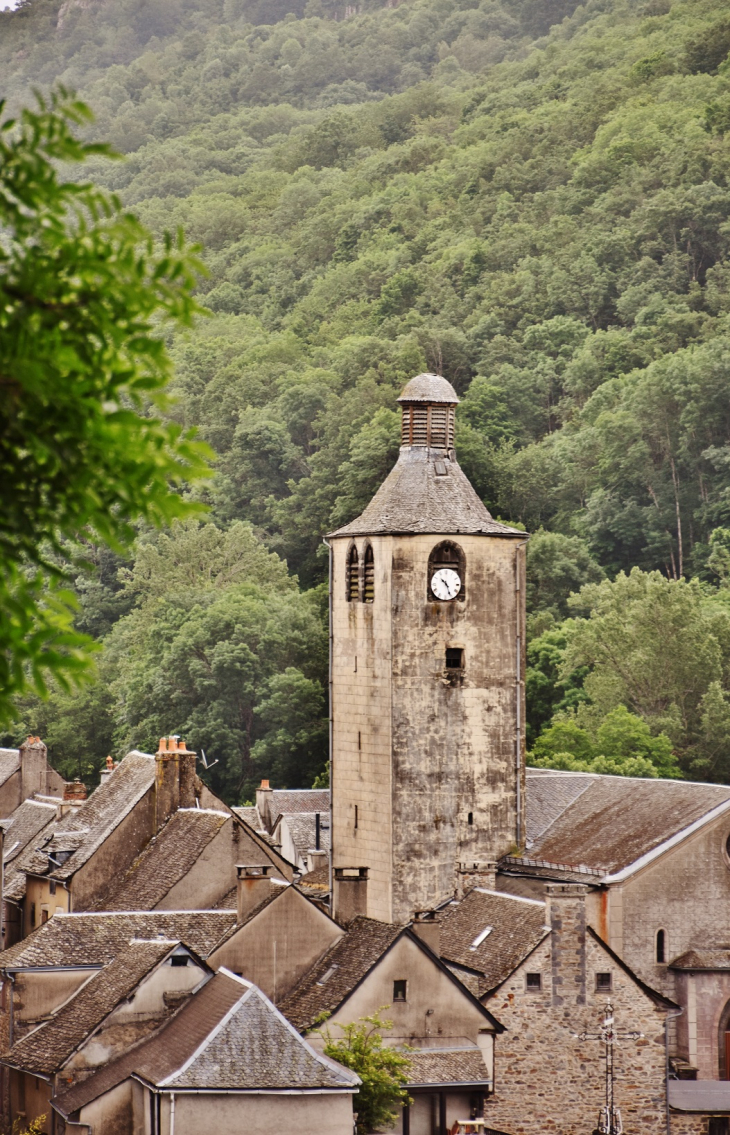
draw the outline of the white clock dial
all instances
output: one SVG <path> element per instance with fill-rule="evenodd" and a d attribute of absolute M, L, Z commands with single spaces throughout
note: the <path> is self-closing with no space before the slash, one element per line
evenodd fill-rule
<path fill-rule="evenodd" d="M 448 568 L 442 568 L 435 572 L 431 580 L 431 589 L 436 598 L 440 600 L 452 600 L 458 595 L 461 588 L 461 580 L 459 575 L 455 570 Z"/>

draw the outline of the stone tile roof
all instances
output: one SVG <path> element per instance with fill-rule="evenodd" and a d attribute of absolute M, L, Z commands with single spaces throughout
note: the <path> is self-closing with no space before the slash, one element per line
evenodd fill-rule
<path fill-rule="evenodd" d="M 20 768 L 20 760 L 19 749 L 0 748 L 0 784 L 2 784 Z"/>
<path fill-rule="evenodd" d="M 286 813 L 311 812 L 330 813 L 330 789 L 276 790 L 272 791 L 272 814 L 274 821 L 279 813 Z"/>
<path fill-rule="evenodd" d="M 415 377 L 408 382 L 397 400 L 399 402 L 409 402 L 420 401 L 433 403 L 440 402 L 454 405 L 459 403 L 459 399 L 453 387 L 446 379 L 441 376 L 429 373 L 424 373 Z"/>
<path fill-rule="evenodd" d="M 256 987 L 222 968 L 152 1037 L 92 1077 L 70 1089 L 55 1101 L 59 1110 L 67 1117 L 134 1074 L 159 1087 L 178 1088 L 260 1090 L 355 1089 L 360 1081 L 355 1074 L 315 1052 Z"/>
<path fill-rule="evenodd" d="M 295 848 L 300 856 L 305 857 L 308 850 L 315 849 L 316 841 L 316 812 L 300 812 L 298 813 L 286 813 L 280 814 L 277 820 L 277 824 L 285 823 Z M 320 813 L 320 850 L 329 851 L 331 846 L 330 819 L 329 812 Z"/>
<path fill-rule="evenodd" d="M 257 806 L 233 806 L 231 809 L 235 815 L 255 831 L 261 834 L 266 834 L 265 829 L 258 810 Z"/>
<path fill-rule="evenodd" d="M 672 780 L 649 780 L 592 774 L 558 773 L 527 769 L 527 798 L 533 825 L 527 856 L 530 860 L 559 865 L 564 869 L 582 869 L 603 874 L 618 872 L 699 820 L 719 805 L 730 801 L 730 787 Z"/>
<path fill-rule="evenodd" d="M 282 1013 L 300 1030 L 308 1029 L 322 1012 L 334 1012 L 377 962 L 403 931 L 402 927 L 359 916 L 351 922 L 345 935 L 328 950 L 281 1005 Z"/>
<path fill-rule="evenodd" d="M 60 881 L 68 880 L 93 854 L 151 787 L 155 778 L 155 757 L 134 751 L 124 758 L 109 777 L 101 783 L 84 803 L 59 822 L 48 850 L 74 852 L 65 863 L 49 871 L 48 856 L 42 852 L 36 852 L 24 862 L 24 869 L 33 874 L 46 875 Z"/>
<path fill-rule="evenodd" d="M 57 804 L 45 801 L 40 801 L 30 797 L 18 806 L 7 819 L 3 821 L 4 835 L 4 847 L 3 860 L 6 865 L 18 858 L 29 844 L 33 840 L 57 817 Z"/>
<path fill-rule="evenodd" d="M 83 1042 L 121 1002 L 129 997 L 143 978 L 173 950 L 178 943 L 154 941 L 133 941 L 122 949 L 115 959 L 98 972 L 66 1003 L 52 1017 L 17 1042 L 1 1056 L 2 1061 L 35 1074 L 52 1074 L 59 1070 Z M 147 1020 L 144 1024 L 145 1031 L 149 1031 L 150 1024 Z"/>
<path fill-rule="evenodd" d="M 725 948 L 697 949 L 692 949 L 682 954 L 670 963 L 670 968 L 680 970 L 707 970 L 711 971 L 730 970 L 730 948 Z"/>
<path fill-rule="evenodd" d="M 475 1046 L 441 1049 L 429 1049 L 403 1052 L 411 1064 L 408 1073 L 408 1087 L 442 1086 L 476 1086 L 491 1083 L 489 1072 L 479 1048 Z"/>
<path fill-rule="evenodd" d="M 480 973 L 479 996 L 483 995 L 504 981 L 547 934 L 545 903 L 525 899 L 504 893 L 475 888 L 460 901 L 447 906 L 440 912 L 440 952 L 443 959 Z M 488 926 L 492 929 L 482 938 Z"/>
<path fill-rule="evenodd" d="M 403 446 L 398 461 L 361 515 L 348 524 L 329 534 L 334 537 L 359 535 L 432 533 L 437 534 L 478 534 L 525 537 L 525 533 L 494 520 L 456 461 L 445 456 L 443 450 Z M 446 471 L 442 476 L 436 473 L 436 461 Z"/>
<path fill-rule="evenodd" d="M 212 810 L 194 809 L 180 809 L 174 813 L 159 833 L 150 842 L 129 868 L 89 909 L 112 911 L 151 911 L 192 868 L 204 850 L 230 818 L 230 814 Z"/>
<path fill-rule="evenodd" d="M 77 913 L 56 915 L 12 947 L 0 953 L 0 969 L 14 969 L 61 966 L 105 965 L 113 960 L 132 938 L 151 939 L 161 934 L 168 940 L 182 941 L 202 957 L 207 957 L 236 924 L 235 911 L 217 911 Z"/>

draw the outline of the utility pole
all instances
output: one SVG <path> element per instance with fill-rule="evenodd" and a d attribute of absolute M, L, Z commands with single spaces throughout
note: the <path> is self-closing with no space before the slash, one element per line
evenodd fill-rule
<path fill-rule="evenodd" d="M 593 1135 L 623 1135 L 623 1127 L 620 1110 L 616 1102 L 615 1048 L 622 1040 L 638 1040 L 644 1035 L 639 1032 L 620 1032 L 616 1029 L 613 1005 L 608 1001 L 599 1024 L 599 1031 L 575 1034 L 575 1038 L 581 1040 L 600 1040 L 604 1047 L 605 1105 L 600 1110 L 597 1127 Z"/>

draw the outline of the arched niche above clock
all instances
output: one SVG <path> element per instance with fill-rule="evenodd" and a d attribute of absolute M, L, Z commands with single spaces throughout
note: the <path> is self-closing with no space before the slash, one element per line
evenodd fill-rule
<path fill-rule="evenodd" d="M 461 602 L 465 601 L 466 573 L 466 558 L 460 546 L 454 542 L 446 540 L 439 543 L 432 550 L 429 557 L 426 584 L 428 602 L 457 600 Z M 452 572 L 457 574 L 460 583 L 459 590 L 455 592 Z"/>

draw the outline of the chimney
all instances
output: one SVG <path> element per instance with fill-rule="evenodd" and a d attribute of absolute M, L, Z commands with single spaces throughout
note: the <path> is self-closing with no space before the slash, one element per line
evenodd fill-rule
<path fill-rule="evenodd" d="M 334 867 L 334 911 L 337 919 L 341 924 L 346 924 L 359 915 L 367 915 L 367 895 L 369 867 Z"/>
<path fill-rule="evenodd" d="M 101 770 L 100 777 L 100 784 L 104 783 L 109 779 L 115 768 L 116 764 L 110 754 L 108 755 L 105 762 L 105 767 Z"/>
<path fill-rule="evenodd" d="M 494 861 L 468 861 L 459 863 L 457 868 L 456 891 L 456 899 L 462 899 L 467 892 L 476 887 L 491 890 L 496 890 L 496 876 L 498 864 Z"/>
<path fill-rule="evenodd" d="M 415 912 L 411 929 L 436 955 L 440 956 L 441 943 L 440 926 L 440 920 L 436 911 L 428 910 Z"/>
<path fill-rule="evenodd" d="M 270 787 L 270 783 L 268 779 L 262 779 L 260 787 L 256 791 L 256 804 L 262 821 L 266 830 L 270 833 L 272 829 L 273 822 L 275 818 L 272 814 L 273 808 L 273 791 Z"/>
<path fill-rule="evenodd" d="M 59 812 L 60 817 L 66 815 L 74 811 L 84 803 L 87 797 L 87 793 L 85 785 L 78 779 L 64 784 L 64 790 Z"/>
<path fill-rule="evenodd" d="M 307 872 L 310 873 L 316 870 L 320 867 L 327 865 L 329 857 L 327 851 L 323 849 L 309 849 L 307 853 Z"/>
<path fill-rule="evenodd" d="M 551 929 L 552 979 L 552 1005 L 586 1005 L 586 921 L 585 898 L 589 890 L 587 886 L 580 884 L 547 884 L 545 890 Z"/>
<path fill-rule="evenodd" d="M 19 752 L 20 759 L 21 787 L 20 803 L 31 797 L 37 792 L 42 795 L 46 792 L 47 766 L 47 747 L 38 736 L 30 735 L 20 747 Z"/>
<path fill-rule="evenodd" d="M 175 734 L 166 738 L 161 738 L 156 757 L 155 802 L 156 810 L 155 831 L 159 832 L 175 811 L 182 806 L 195 807 L 194 787 L 195 753 L 187 750 L 185 742 L 180 740 Z"/>
<path fill-rule="evenodd" d="M 247 914 L 267 898 L 272 891 L 272 881 L 268 874 L 272 869 L 272 864 L 265 864 L 261 865 L 237 865 L 237 917 L 239 923 L 243 921 Z"/>

